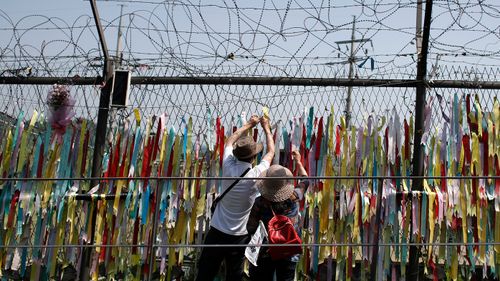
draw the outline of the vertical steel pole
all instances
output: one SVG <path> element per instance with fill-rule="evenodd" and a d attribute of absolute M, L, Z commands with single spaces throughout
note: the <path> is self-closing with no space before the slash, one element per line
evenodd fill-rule
<path fill-rule="evenodd" d="M 424 124 L 425 118 L 424 113 L 426 102 L 426 84 L 427 62 L 432 12 L 433 0 L 426 0 L 425 11 L 424 26 L 421 51 L 418 55 L 417 70 L 417 82 L 419 82 L 416 88 L 415 119 L 414 147 L 413 156 L 413 176 L 424 176 L 424 151 L 421 142 L 424 131 Z M 409 260 L 406 280 L 418 280 L 419 276 L 419 259 L 420 247 L 414 245 L 410 247 L 409 254 Z M 412 182 L 412 191 L 422 191 L 423 178 L 415 178 Z M 411 230 L 410 235 L 414 232 Z"/>
<path fill-rule="evenodd" d="M 381 218 L 380 220 L 381 214 L 381 205 L 383 189 L 383 179 L 378 179 L 377 202 L 375 218 L 374 239 L 374 245 L 372 251 L 372 262 L 370 266 L 370 280 L 376 280 L 377 272 L 376 273 L 377 267 L 377 263 L 378 259 L 380 234 L 380 229 L 382 228 L 380 224 Z"/>
<path fill-rule="evenodd" d="M 106 136 L 109 109 L 110 101 L 111 83 L 110 83 L 113 71 L 113 65 L 111 60 L 110 60 L 106 42 L 95 0 L 89 0 L 92 10 L 104 58 L 103 75 L 104 86 L 101 90 L 98 113 L 94 146 L 91 177 L 99 177 L 102 172 L 102 160 L 104 152 Z M 85 248 L 82 254 L 82 259 L 80 275 L 80 279 L 84 281 L 90 280 L 90 266 L 93 248 Z M 94 211 L 90 214 L 91 218 L 90 223 L 90 245 L 94 244 L 95 234 L 96 208 L 89 208 Z M 92 180 L 90 186 L 92 187 L 98 184 L 99 180 Z M 88 205 L 96 204 L 93 200 Z"/>
<path fill-rule="evenodd" d="M 155 248 L 154 246 L 156 239 L 158 227 L 159 214 L 161 199 L 160 192 L 161 192 L 163 188 L 162 188 L 164 181 L 165 180 L 161 180 L 158 182 L 157 180 L 157 186 L 155 194 L 155 210 L 153 216 L 153 224 L 152 235 L 148 249 L 150 255 L 149 260 L 149 265 L 148 280 L 151 281 L 153 273 L 155 260 Z"/>

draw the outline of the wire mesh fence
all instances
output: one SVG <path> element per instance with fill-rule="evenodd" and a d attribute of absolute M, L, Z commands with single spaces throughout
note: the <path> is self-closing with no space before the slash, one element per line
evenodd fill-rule
<path fill-rule="evenodd" d="M 55 209 L 49 208 L 46 214 L 39 212 L 30 213 L 21 229 L 17 227 L 2 230 L 2 235 L 10 235 L 12 230 L 23 233 L 18 238 L 11 240 L 2 247 L 2 255 L 6 263 L 3 276 L 21 280 L 41 279 L 43 275 L 58 279 L 64 278 L 77 279 L 80 274 L 85 251 L 92 250 L 91 270 L 96 278 L 134 279 L 135 278 L 157 280 L 169 277 L 173 279 L 194 280 L 199 253 L 203 247 L 236 247 L 231 244 L 204 245 L 203 239 L 207 232 L 210 219 L 207 205 L 203 205 L 200 216 L 172 217 L 173 208 L 165 211 L 166 221 L 156 225 L 151 222 L 155 215 L 161 220 L 161 205 L 155 203 L 167 183 L 182 179 L 190 181 L 225 179 L 220 177 L 146 177 L 111 177 L 100 179 L 101 187 L 112 189 L 114 182 L 126 181 L 127 186 L 138 185 L 148 180 L 153 192 L 150 196 L 153 210 L 143 213 L 145 193 L 132 195 L 129 208 L 126 202 L 133 190 L 124 191 L 120 194 L 86 194 L 66 193 Z M 322 280 L 337 280 L 335 276 L 343 276 L 361 280 L 403 277 L 407 261 L 407 251 L 410 246 L 421 246 L 422 266 L 428 267 L 429 273 L 422 276 L 430 279 L 447 274 L 455 274 L 461 278 L 479 278 L 492 280 L 496 278 L 494 266 L 479 256 L 493 257 L 500 244 L 494 237 L 474 239 L 474 233 L 462 232 L 465 224 L 472 224 L 475 232 L 480 224 L 468 218 L 455 227 L 448 225 L 438 213 L 426 212 L 418 223 L 421 231 L 410 239 L 408 217 L 412 209 L 425 210 L 427 202 L 431 202 L 436 194 L 436 207 L 444 206 L 444 213 L 462 207 L 450 197 L 444 197 L 444 202 L 437 201 L 439 191 L 424 192 L 392 191 L 386 185 L 395 180 L 409 180 L 415 177 L 393 177 L 321 176 L 308 178 L 312 180 L 333 180 L 335 188 L 331 200 L 333 208 L 330 220 L 336 224 L 327 226 L 328 232 L 322 232 L 316 221 L 324 205 L 315 206 L 313 197 L 321 196 L 321 191 L 314 187 L 313 195 L 300 213 L 303 217 L 301 229 L 303 253 L 297 267 L 298 279 L 318 278 Z M 353 224 L 358 217 L 357 211 L 342 214 L 342 209 L 349 210 L 349 203 L 344 201 L 350 195 L 339 185 L 344 179 L 351 179 L 358 183 L 370 178 L 384 182 L 384 195 L 371 201 L 365 208 L 380 208 L 380 217 L 372 217 L 360 226 L 358 238 L 346 234 L 357 229 Z M 457 177 L 428 176 L 427 180 L 446 180 L 464 183 L 470 180 L 500 180 L 499 176 L 481 176 Z M 63 178 L 49 179 L 39 178 L 35 180 L 18 179 L 36 190 L 45 182 L 53 182 L 49 187 L 57 192 L 58 187 L 54 180 L 62 182 Z M 18 195 L 20 206 L 26 204 L 37 204 L 41 198 L 35 193 L 32 199 L 25 189 Z M 92 225 L 86 214 L 93 208 L 100 209 L 96 224 Z M 494 206 L 495 199 L 487 199 L 485 215 L 495 215 Z M 258 244 L 240 245 L 246 247 L 282 247 L 292 245 L 266 245 Z M 15 177 L 1 180 L 7 186 L 20 183 Z M 82 185 L 80 181 L 90 179 L 68 179 L 71 186 Z M 96 241 L 92 244 L 87 240 L 91 232 L 96 232 Z M 369 267 L 375 263 L 379 267 L 377 278 Z M 430 265 L 424 261 L 430 257 L 436 261 Z M 466 198 L 471 194 L 459 193 L 458 198 Z M 6 219 L 7 226 L 12 226 L 10 219 Z M 488 220 L 487 228 L 494 231 Z M 434 218 L 439 222 L 431 226 Z M 373 233 L 381 233 L 377 239 Z M 452 258 L 446 263 L 445 257 Z"/>
<path fill-rule="evenodd" d="M 401 25 L 418 10 L 418 1 L 304 4 L 299 1 L 240 3 L 227 1 L 195 4 L 184 1 L 119 1 L 153 8 L 125 12 L 123 49 L 117 44 L 116 66 L 132 71 L 132 77 L 192 77 L 196 78 L 239 77 L 380 79 L 395 84 L 364 87 L 274 85 L 188 84 L 133 83 L 127 108 L 110 110 L 102 174 L 97 187 L 90 185 L 94 137 L 102 85 L 103 58 L 91 16 L 79 16 L 66 21 L 61 17 L 33 15 L 15 19 L 0 9 L 0 78 L 14 77 L 28 81 L 34 77 L 94 78 L 92 83 L 69 86 L 75 101 L 75 118 L 63 131 L 50 125 L 45 118 L 48 114 L 47 97 L 52 85 L 23 84 L 0 84 L 0 241 L 0 274 L 5 278 L 37 280 L 51 278 L 74 280 L 91 273 L 93 279 L 192 279 L 196 273 L 196 261 L 210 220 L 209 207 L 222 185 L 220 148 L 234 127 L 240 127 L 252 113 L 262 114 L 263 107 L 269 108 L 278 149 L 275 161 L 294 170 L 289 154 L 292 144 L 301 149 L 312 183 L 301 209 L 304 253 L 297 266 L 298 279 L 371 279 L 375 280 L 405 277 L 410 246 L 418 246 L 420 268 L 430 278 L 498 278 L 500 244 L 498 197 L 499 178 L 498 89 L 483 89 L 481 85 L 499 80 L 498 49 L 489 46 L 498 40 L 498 4 L 492 1 L 468 2 L 435 1 L 426 82 L 428 96 L 424 145 L 424 191 L 410 191 L 415 177 L 411 177 L 416 89 L 400 81 L 415 80 L 419 38 L 414 26 Z M 106 33 L 119 28 L 119 16 L 105 22 Z M 457 81 L 457 88 L 434 87 L 438 80 Z M 344 124 L 349 112 L 351 124 Z"/>
<path fill-rule="evenodd" d="M 294 169 L 287 155 L 292 144 L 300 147 L 313 184 L 304 201 L 302 233 L 305 252 L 298 268 L 299 276 L 319 277 L 320 268 L 330 267 L 325 276 L 351 276 L 347 269 L 358 265 L 360 277 L 377 272 L 377 279 L 404 276 L 409 246 L 420 246 L 421 266 L 433 270 L 432 277 L 438 276 L 438 269 L 459 276 L 465 279 L 477 274 L 479 266 L 487 276 L 492 275 L 497 244 L 496 209 L 498 174 L 498 139 L 492 125 L 498 117 L 499 105 L 494 92 L 486 89 L 482 95 L 476 90 L 472 94 L 441 91 L 441 102 L 436 94 L 430 94 L 428 118 L 434 123 L 426 131 L 426 191 L 409 191 L 415 177 L 410 176 L 412 141 L 411 114 L 408 120 L 400 105 L 385 113 L 369 112 L 359 126 L 347 127 L 340 117 L 343 113 L 310 109 L 283 127 L 283 134 L 275 140 L 281 155 L 275 161 Z M 0 126 L 2 154 L 0 164 L 3 210 L 3 254 L 6 269 L 26 278 L 62 275 L 65 263 L 77 277 L 86 272 L 97 278 L 104 275 L 119 278 L 153 278 L 153 273 L 168 279 L 174 271 L 196 272 L 196 261 L 210 217 L 208 209 L 224 178 L 219 175 L 222 141 L 237 121 L 215 113 L 220 121 L 214 126 L 205 126 L 205 135 L 196 134 L 195 122 L 181 122 L 175 131 L 161 125 L 161 118 L 148 122 L 125 125 L 119 122 L 124 116 L 115 115 L 109 126 L 110 134 L 103 163 L 103 176 L 89 194 L 77 194 L 82 190 L 90 190 L 91 145 L 95 132 L 91 120 L 80 119 L 62 131 L 53 130 L 41 119 L 25 123 L 22 115 L 9 126 Z M 374 87 L 369 89 L 398 92 L 399 88 Z M 479 117 L 490 125 L 479 128 Z M 360 269 L 376 262 L 376 269 Z M 489 137 L 477 138 L 479 130 Z M 353 109 L 357 107 L 357 99 L 353 99 Z M 448 257 L 455 262 L 441 262 Z M 372 252 L 378 248 L 378 259 Z"/>
<path fill-rule="evenodd" d="M 224 123 L 236 123 L 236 118 L 244 112 L 248 115 L 260 112 L 263 107 L 268 107 L 274 120 L 289 120 L 301 116 L 301 112 L 311 107 L 323 115 L 327 115 L 333 110 L 337 119 L 347 111 L 346 101 L 349 91 L 348 87 L 280 86 L 248 85 L 146 85 L 132 85 L 128 108 L 116 110 L 116 116 L 127 117 L 132 115 L 135 108 L 139 109 L 143 116 L 159 116 L 165 112 L 168 117 L 168 125 L 179 126 L 182 117 L 192 117 L 194 126 L 202 132 L 206 130 L 210 114 L 221 116 Z M 414 113 L 415 101 L 415 88 L 402 86 L 398 87 L 352 87 L 351 98 L 351 113 L 353 124 L 360 125 L 368 114 L 374 113 L 386 116 L 394 107 L 407 119 Z M 28 118 L 35 109 L 42 113 L 47 110 L 46 97 L 52 86 L 46 85 L 1 85 L 0 89 L 3 102 L 2 113 L 14 119 L 22 110 Z M 69 87 L 76 101 L 75 109 L 76 117 L 96 121 L 99 104 L 100 85 L 79 86 L 75 85 Z M 480 71 L 464 69 L 444 68 L 438 72 L 439 79 L 467 81 L 495 81 L 499 69 L 493 69 Z M 470 89 L 433 88 L 431 83 L 429 94 L 449 101 L 454 94 L 462 95 L 473 94 L 478 95 L 486 109 L 491 108 L 494 98 L 498 96 L 498 90 Z M 435 114 L 433 119 L 438 125 L 441 121 L 441 114 Z M 310 77 L 322 76 L 322 72 L 313 72 Z M 439 106 L 435 104 L 437 111 Z"/>

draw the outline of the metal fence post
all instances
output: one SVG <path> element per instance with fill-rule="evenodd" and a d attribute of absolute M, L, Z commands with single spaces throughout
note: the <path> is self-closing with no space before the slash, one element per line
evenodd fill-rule
<path fill-rule="evenodd" d="M 423 176 L 424 172 L 423 158 L 424 158 L 421 142 L 424 131 L 424 124 L 425 118 L 424 114 L 426 102 L 426 84 L 427 60 L 429 44 L 430 31 L 433 0 L 426 0 L 425 11 L 424 26 L 421 51 L 418 56 L 417 71 L 417 82 L 419 82 L 416 87 L 415 120 L 413 163 L 413 169 L 412 176 Z M 420 247 L 412 245 L 409 251 L 409 260 L 406 280 L 418 280 L 419 276 L 419 257 Z M 419 177 L 413 179 L 411 191 L 421 191 L 423 179 Z M 414 232 L 411 230 L 410 235 Z"/>
<path fill-rule="evenodd" d="M 155 193 L 155 210 L 153 216 L 153 227 L 151 236 L 150 245 L 148 245 L 148 251 L 150 255 L 149 258 L 149 263 L 148 278 L 147 280 L 151 281 L 153 273 L 155 260 L 155 246 L 154 246 L 157 234 L 159 215 L 160 206 L 161 200 L 160 192 L 162 191 L 162 186 L 164 182 L 164 180 L 159 180 L 161 181 L 157 181 L 157 187 Z"/>
<path fill-rule="evenodd" d="M 101 90 L 95 137 L 91 175 L 93 178 L 101 176 L 102 172 L 102 159 L 104 154 L 107 128 L 109 108 L 110 103 L 111 83 L 113 64 L 109 56 L 106 43 L 95 0 L 89 0 L 92 10 L 99 37 L 104 58 L 103 75 L 104 86 Z M 90 267 L 92 256 L 93 248 L 89 247 L 83 251 L 80 275 L 80 279 L 84 281 L 90 280 Z M 90 209 L 94 211 L 90 214 L 91 218 L 90 223 L 91 227 L 90 236 L 90 245 L 94 244 L 95 232 L 95 223 L 97 215 L 96 207 Z M 98 180 L 92 179 L 90 186 L 92 187 L 98 184 Z M 96 204 L 93 200 L 87 204 Z"/>
<path fill-rule="evenodd" d="M 380 233 L 380 229 L 384 227 L 380 227 L 381 215 L 381 205 L 383 189 L 383 179 L 378 179 L 378 185 L 379 189 L 377 191 L 377 202 L 375 218 L 374 241 L 374 245 L 372 249 L 372 262 L 370 266 L 370 272 L 371 280 L 376 280 L 377 272 L 376 273 L 377 268 L 377 264 L 379 248 Z"/>

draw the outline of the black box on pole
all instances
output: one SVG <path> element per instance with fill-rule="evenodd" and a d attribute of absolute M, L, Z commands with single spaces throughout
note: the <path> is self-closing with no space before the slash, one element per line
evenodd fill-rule
<path fill-rule="evenodd" d="M 130 71 L 126 70 L 115 70 L 113 77 L 112 89 L 111 96 L 112 94 L 111 105 L 112 107 L 125 108 L 128 104 L 128 99 L 130 87 L 130 83 L 131 79 Z"/>

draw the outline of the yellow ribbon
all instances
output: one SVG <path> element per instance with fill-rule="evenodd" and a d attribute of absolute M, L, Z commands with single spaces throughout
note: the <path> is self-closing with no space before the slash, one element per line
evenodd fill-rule
<path fill-rule="evenodd" d="M 168 130 L 163 130 L 162 135 L 162 140 L 160 154 L 160 163 L 163 163 L 163 165 L 168 165 L 168 162 L 166 163 L 164 163 L 166 155 L 166 147 L 168 136 Z M 168 161 L 168 159 L 166 160 Z"/>
<path fill-rule="evenodd" d="M 22 171 L 23 168 L 26 161 L 26 155 L 28 151 L 27 147 L 29 139 L 31 135 L 31 132 L 33 127 L 36 122 L 38 115 L 38 111 L 34 110 L 31 120 L 27 129 L 22 135 L 21 140 L 17 165 L 17 170 L 18 172 Z"/>
<path fill-rule="evenodd" d="M 140 112 L 138 108 L 134 108 L 134 114 L 136 122 L 136 125 L 139 126 L 140 126 L 141 120 L 141 116 Z"/>
<path fill-rule="evenodd" d="M 472 155 L 471 172 L 474 171 L 474 167 L 475 169 L 476 175 L 481 175 L 482 173 L 482 165 L 481 161 L 480 156 L 479 139 L 477 134 L 473 133 L 472 134 Z"/>
<path fill-rule="evenodd" d="M 12 131 L 9 127 L 7 135 L 7 141 L 4 148 L 5 154 L 4 152 L 4 157 L 3 162 L 0 169 L 2 175 L 9 171 L 9 166 L 10 160 L 12 153 L 12 148 L 11 150 L 13 139 Z"/>
<path fill-rule="evenodd" d="M 334 130 L 334 122 L 333 107 L 332 105 L 331 112 L 332 112 L 328 118 L 329 119 L 328 126 L 328 137 L 329 135 L 328 144 L 328 149 L 327 153 L 329 154 L 333 154 L 334 152 L 334 141 L 335 137 Z"/>
<path fill-rule="evenodd" d="M 191 167 L 192 142 L 192 118 L 190 117 L 188 121 L 187 128 L 187 143 L 185 160 L 184 165 L 184 176 L 186 177 L 189 175 Z M 184 184 L 184 188 L 183 199 L 185 200 L 189 200 L 191 196 L 190 195 L 190 190 L 189 181 L 185 179 Z"/>
<path fill-rule="evenodd" d="M 434 206 L 434 202 L 436 195 L 436 193 L 432 191 L 427 182 L 428 181 L 424 179 L 424 190 L 426 191 L 428 198 L 428 216 L 429 234 L 430 232 L 429 239 L 429 243 L 433 243 L 434 241 L 434 230 L 436 222 L 435 221 Z M 432 256 L 432 245 L 433 244 L 429 245 L 428 256 L 428 260 L 430 260 Z"/>
<path fill-rule="evenodd" d="M 269 119 L 269 108 L 264 106 L 263 108 L 262 106 L 262 112 L 264 117 Z"/>
<path fill-rule="evenodd" d="M 81 170 L 83 155 L 83 151 L 85 138 L 87 126 L 87 121 L 85 118 L 82 122 L 80 133 L 80 138 L 79 143 L 77 160 L 76 167 L 76 171 L 78 176 L 82 176 L 82 174 L 80 174 Z"/>
<path fill-rule="evenodd" d="M 479 101 L 479 96 L 477 95 L 475 95 L 475 101 L 474 101 L 476 106 L 475 107 L 477 111 L 477 119 L 478 131 L 479 137 L 482 137 L 483 127 L 482 121 L 483 119 L 483 115 L 481 107 Z"/>
<path fill-rule="evenodd" d="M 180 135 L 176 135 L 174 141 L 175 145 L 174 146 L 173 167 L 172 171 L 173 175 L 176 175 L 179 169 L 180 159 L 182 147 Z M 173 180 L 172 183 L 172 192 L 177 194 L 177 180 Z"/>

